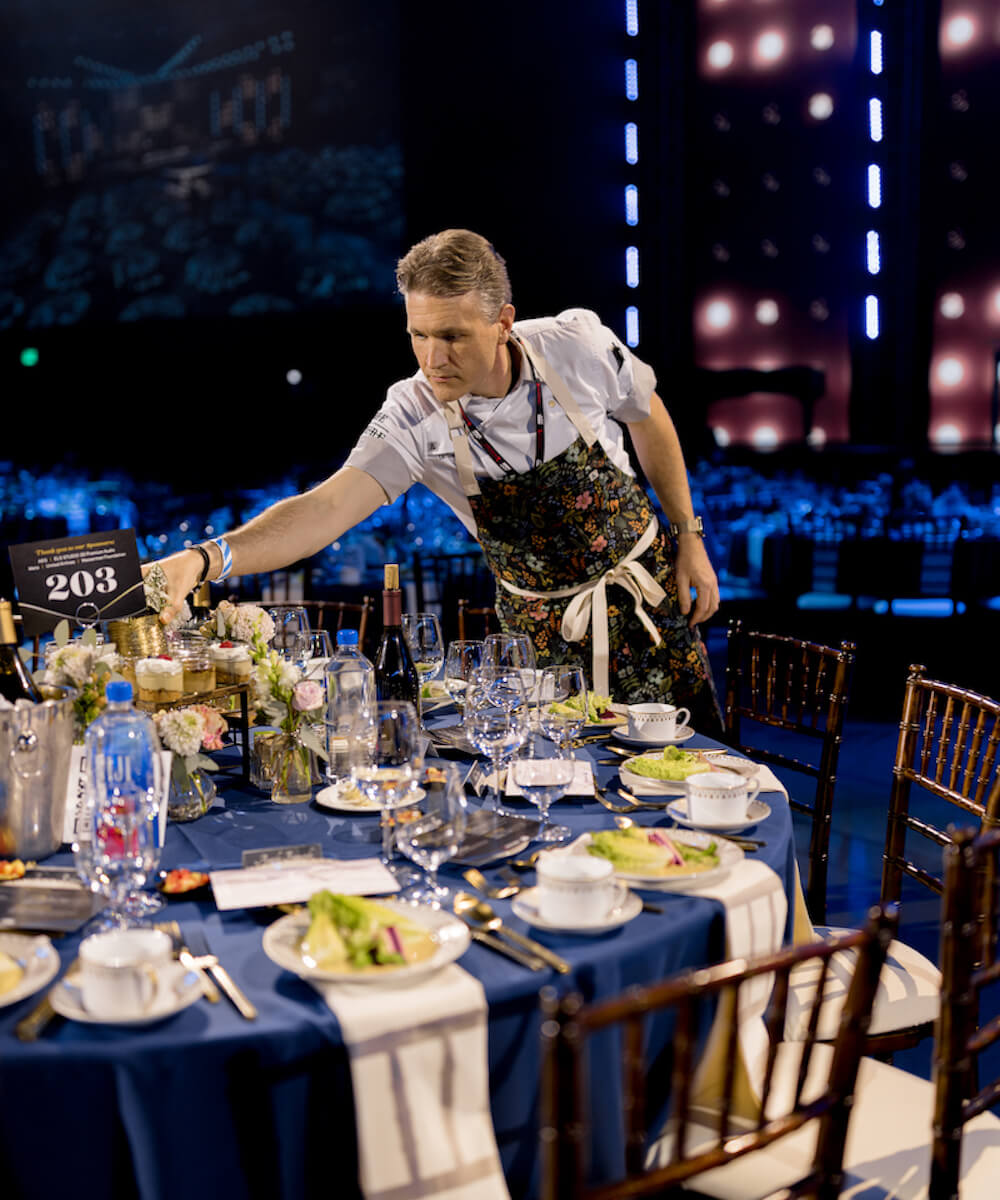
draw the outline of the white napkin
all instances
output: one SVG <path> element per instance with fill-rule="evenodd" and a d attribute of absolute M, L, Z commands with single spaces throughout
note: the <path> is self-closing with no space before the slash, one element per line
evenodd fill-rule
<path fill-rule="evenodd" d="M 359 1152 L 361 1187 L 368 1200 L 509 1200 L 495 1141 L 490 1110 L 487 1053 L 487 1007 L 481 983 L 455 963 L 410 984 L 397 986 L 314 984 L 339 1021 L 350 1057 Z"/>

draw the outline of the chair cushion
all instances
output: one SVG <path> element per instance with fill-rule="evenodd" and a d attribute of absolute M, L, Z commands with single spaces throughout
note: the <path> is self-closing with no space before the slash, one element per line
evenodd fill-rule
<path fill-rule="evenodd" d="M 845 1181 L 840 1200 L 882 1200 L 926 1200 L 930 1171 L 930 1143 L 935 1092 L 932 1083 L 867 1057 L 861 1061 L 844 1157 Z M 814 1122 L 799 1131 L 724 1167 L 699 1174 L 688 1183 L 693 1190 L 725 1200 L 744 1200 L 764 1196 L 803 1177 L 811 1167 L 818 1124 Z M 970 1121 L 963 1132 L 960 1183 L 962 1200 L 996 1200 L 1000 1175 L 1000 1118 L 987 1112 Z M 769 1116 L 787 1110 L 795 1086 L 802 1043 L 783 1043 L 778 1049 Z M 807 1095 L 823 1088 L 832 1058 L 832 1046 L 816 1045 L 810 1067 Z M 707 1121 L 700 1132 L 693 1127 L 688 1145 L 696 1146 L 709 1136 Z"/>
<path fill-rule="evenodd" d="M 890 945 L 877 990 L 869 1033 L 873 1035 L 907 1028 L 935 1020 L 939 1011 L 941 978 L 939 970 L 931 961 L 901 941 L 894 940 Z M 831 960 L 826 982 L 817 1035 L 821 1040 L 832 1041 L 836 1036 L 856 957 L 855 952 L 850 950 L 835 955 Z M 820 973 L 820 963 L 812 958 L 793 970 L 791 975 L 784 1037 L 791 1042 L 806 1038 L 810 1008 Z M 815 930 L 819 937 L 847 931 L 822 927 Z"/>

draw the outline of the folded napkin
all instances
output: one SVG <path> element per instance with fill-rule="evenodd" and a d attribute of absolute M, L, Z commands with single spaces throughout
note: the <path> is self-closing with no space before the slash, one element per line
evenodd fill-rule
<path fill-rule="evenodd" d="M 494 1136 L 490 1109 L 487 1057 L 487 1007 L 482 984 L 455 963 L 405 986 L 315 984 L 338 1019 L 350 1057 L 362 1188 L 366 1200 L 509 1200 Z"/>

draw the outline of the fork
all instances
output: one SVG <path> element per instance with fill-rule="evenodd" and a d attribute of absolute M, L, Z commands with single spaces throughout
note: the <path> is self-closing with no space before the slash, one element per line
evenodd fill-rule
<path fill-rule="evenodd" d="M 243 1018 L 253 1021 L 258 1015 L 258 1011 L 231 977 L 228 971 L 219 961 L 217 956 L 211 953 L 203 930 L 197 927 L 190 927 L 188 934 L 188 941 L 197 945 L 202 952 L 195 956 L 194 961 L 200 966 L 209 970 L 213 978 Z"/>
<path fill-rule="evenodd" d="M 618 805 L 607 799 L 602 792 L 595 790 L 595 799 L 604 807 L 614 813 L 633 813 L 646 810 L 651 811 L 665 810 L 670 802 L 644 802 L 640 803 L 632 802 L 625 805 Z"/>
<path fill-rule="evenodd" d="M 191 952 L 185 941 L 178 922 L 173 920 L 156 923 L 155 928 L 168 934 L 172 941 L 179 962 L 198 976 L 204 996 L 210 1003 L 218 1003 L 220 998 L 218 990 L 204 968 L 209 964 L 200 962 Z"/>
<path fill-rule="evenodd" d="M 520 885 L 507 885 L 497 888 L 490 885 L 484 875 L 477 868 L 471 868 L 463 872 L 463 878 L 474 888 L 492 899 L 502 899 L 511 897 L 520 889 Z"/>

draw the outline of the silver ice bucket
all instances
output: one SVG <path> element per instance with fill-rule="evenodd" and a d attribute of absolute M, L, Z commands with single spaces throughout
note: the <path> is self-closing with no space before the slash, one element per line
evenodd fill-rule
<path fill-rule="evenodd" d="M 0 856 L 35 860 L 54 853 L 62 844 L 68 779 L 75 726 L 73 704 L 77 694 L 73 688 L 46 687 L 41 688 L 47 698 L 41 703 L 0 710 Z"/>

